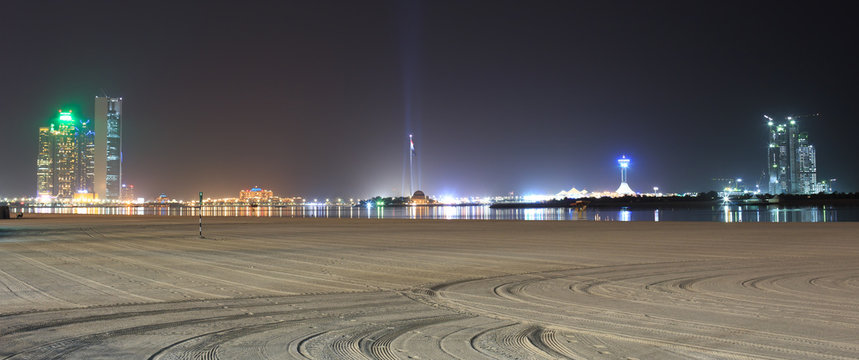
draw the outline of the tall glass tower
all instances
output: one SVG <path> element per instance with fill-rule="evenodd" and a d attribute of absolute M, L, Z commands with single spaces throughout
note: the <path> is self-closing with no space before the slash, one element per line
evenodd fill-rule
<path fill-rule="evenodd" d="M 53 196 L 53 183 L 52 179 L 53 175 L 53 132 L 52 127 L 39 127 L 39 154 L 37 160 L 37 193 L 39 197 L 48 197 Z"/>
<path fill-rule="evenodd" d="M 97 198 L 111 200 L 120 199 L 122 179 L 122 149 L 121 145 L 122 135 L 122 98 L 95 96 L 95 122 L 94 189 Z"/>
<path fill-rule="evenodd" d="M 809 143 L 807 133 L 804 132 L 799 134 L 798 141 L 797 159 L 798 169 L 798 177 L 799 189 L 801 193 L 810 194 L 822 191 L 818 186 L 816 168 L 816 151 L 813 145 Z"/>

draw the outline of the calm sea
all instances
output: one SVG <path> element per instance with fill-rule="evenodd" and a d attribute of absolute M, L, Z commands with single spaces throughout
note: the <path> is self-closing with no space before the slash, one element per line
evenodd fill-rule
<path fill-rule="evenodd" d="M 243 216 L 266 217 L 317 218 L 423 219 L 441 219 L 456 220 L 461 219 L 484 220 L 537 220 L 568 221 L 572 220 L 595 221 L 698 221 L 725 222 L 820 222 L 859 221 L 859 207 L 793 207 L 728 205 L 718 207 L 694 208 L 629 209 L 625 208 L 576 210 L 566 208 L 492 209 L 488 206 L 385 207 L 373 208 L 335 206 L 242 207 L 203 207 L 203 216 Z M 190 207 L 43 207 L 13 208 L 12 212 L 66 214 L 189 216 L 198 216 L 198 209 Z"/>

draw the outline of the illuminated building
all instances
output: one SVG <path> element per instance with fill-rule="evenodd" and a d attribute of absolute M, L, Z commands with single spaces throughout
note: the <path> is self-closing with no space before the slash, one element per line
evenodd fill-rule
<path fill-rule="evenodd" d="M 797 156 L 799 192 L 807 194 L 818 193 L 820 190 L 817 183 L 816 160 L 816 151 L 813 145 L 809 144 L 807 133 L 800 133 L 798 141 Z"/>
<path fill-rule="evenodd" d="M 786 122 L 777 124 L 771 117 L 765 116 L 769 130 L 768 163 L 769 193 L 774 194 L 789 193 L 802 193 L 807 194 L 820 192 L 821 186 L 817 183 L 816 150 L 809 142 L 807 133 L 799 133 L 796 117 L 786 117 Z"/>
<path fill-rule="evenodd" d="M 76 178 L 75 188 L 78 192 L 83 191 L 87 193 L 93 194 L 94 186 L 94 178 L 95 134 L 91 127 L 91 120 L 81 120 L 76 129 L 76 133 L 78 144 L 77 148 L 79 161 L 76 162 L 75 169 L 76 174 L 80 174 Z"/>
<path fill-rule="evenodd" d="M 69 198 L 73 197 L 76 189 L 74 189 L 76 164 L 76 152 L 74 130 L 73 126 L 74 122 L 71 116 L 71 112 L 66 113 L 60 112 L 59 120 L 55 125 L 53 136 L 53 165 L 52 169 L 53 195 L 59 198 Z"/>
<path fill-rule="evenodd" d="M 107 199 L 121 199 L 122 169 L 122 149 L 121 145 L 122 135 L 122 98 L 104 97 L 95 96 L 95 129 L 94 182 L 94 190 L 96 198 Z"/>
<path fill-rule="evenodd" d="M 53 182 L 52 178 L 53 174 L 52 167 L 53 161 L 53 151 L 52 130 L 48 127 L 41 127 L 39 130 L 39 152 L 37 160 L 37 194 L 41 197 L 48 197 L 53 195 Z"/>
<path fill-rule="evenodd" d="M 254 187 L 248 190 L 244 190 L 240 191 L 240 201 L 270 201 L 273 197 L 273 192 L 269 190 L 264 190 L 258 187 Z"/>
<path fill-rule="evenodd" d="M 630 160 L 625 157 L 625 154 L 622 158 L 617 160 L 619 164 L 621 171 L 621 183 L 619 187 L 616 191 L 617 194 L 624 195 L 634 195 L 635 193 L 630 187 L 627 182 L 627 171 L 629 166 Z"/>
<path fill-rule="evenodd" d="M 74 196 L 74 202 L 79 203 L 90 203 L 94 201 L 94 194 L 81 191 L 78 191 Z"/>
<path fill-rule="evenodd" d="M 562 199 L 566 198 L 573 199 L 579 198 L 587 196 L 588 192 L 587 190 L 579 190 L 574 187 L 567 191 L 562 191 L 558 193 L 554 196 L 554 199 Z"/>
<path fill-rule="evenodd" d="M 121 200 L 126 201 L 131 201 L 135 200 L 134 185 L 130 185 L 122 184 L 121 189 Z"/>
<path fill-rule="evenodd" d="M 162 193 L 162 194 L 158 196 L 156 200 L 153 202 L 157 203 L 164 204 L 168 203 L 172 201 L 166 194 Z"/>
<path fill-rule="evenodd" d="M 410 203 L 412 204 L 416 204 L 420 205 L 429 203 L 429 200 L 423 191 L 419 190 L 416 190 L 410 198 Z"/>
<path fill-rule="evenodd" d="M 768 150 L 769 193 L 774 194 L 798 192 L 795 189 L 797 182 L 798 173 L 797 172 L 798 168 L 796 160 L 797 140 L 798 131 L 797 130 L 796 120 L 791 117 L 787 117 L 788 123 L 775 124 L 772 118 L 765 116 L 769 122 L 767 122 L 770 132 Z"/>
<path fill-rule="evenodd" d="M 49 127 L 39 127 L 39 154 L 37 158 L 37 194 L 43 198 L 52 197 L 62 199 L 73 199 L 77 193 L 91 193 L 93 182 L 92 167 L 93 155 L 93 134 L 89 126 L 89 121 L 77 121 L 73 118 L 72 111 L 64 112 L 60 109 L 58 116 L 51 123 Z"/>

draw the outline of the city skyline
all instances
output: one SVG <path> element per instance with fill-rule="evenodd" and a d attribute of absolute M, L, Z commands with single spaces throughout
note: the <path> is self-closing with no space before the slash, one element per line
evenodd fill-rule
<path fill-rule="evenodd" d="M 134 201 L 123 193 L 127 190 L 133 192 L 133 185 L 129 189 L 121 180 L 121 110 L 122 98 L 113 98 L 106 96 L 95 96 L 96 120 L 94 126 L 89 119 L 76 121 L 71 115 L 72 111 L 59 110 L 59 116 L 47 127 L 39 127 L 40 150 L 37 162 L 37 195 L 45 200 L 49 195 L 56 199 L 72 199 L 74 193 L 93 193 L 93 199 Z M 827 185 L 827 181 L 818 182 L 816 163 L 816 150 L 810 142 L 808 133 L 799 131 L 799 119 L 818 118 L 820 114 L 786 116 L 784 122 L 780 123 L 768 115 L 763 115 L 769 130 L 769 140 L 767 144 L 767 165 L 754 189 L 743 188 L 750 192 L 776 194 L 813 194 L 832 191 L 832 184 Z M 409 134 L 407 155 L 408 159 L 408 186 L 409 192 L 405 192 L 406 175 L 404 175 L 403 196 L 409 196 L 419 190 L 420 177 L 415 188 L 415 167 L 416 151 L 413 134 Z M 614 193 L 621 195 L 633 195 L 637 193 L 630 188 L 627 175 L 630 159 L 623 155 L 617 160 L 621 174 L 621 185 Z M 69 158 L 65 167 L 56 159 L 65 158 L 62 154 L 73 152 L 78 156 Z M 476 196 L 498 196 L 503 194 L 455 194 L 464 198 Z M 540 196 L 552 195 L 533 193 L 517 195 Z M 440 197 L 450 197 L 452 194 L 434 194 Z M 742 178 L 736 178 L 736 186 L 742 182 Z M 107 151 L 92 151 L 104 147 Z M 67 182 L 57 181 L 67 176 Z M 161 191 L 160 197 L 169 192 Z M 764 179 L 769 183 L 762 187 Z M 653 186 L 654 194 L 659 186 Z M 608 193 L 604 189 L 596 192 Z M 301 197 L 302 193 L 291 195 Z M 562 189 L 558 194 L 567 193 Z M 261 190 L 254 185 L 253 190 Z M 731 182 L 735 179 L 722 179 Z M 92 126 L 99 130 L 93 132 Z"/>
<path fill-rule="evenodd" d="M 39 150 L 32 134 L 47 123 L 46 114 L 68 108 L 96 119 L 93 94 L 121 94 L 129 110 L 122 128 L 122 177 L 133 182 L 139 195 L 149 198 L 165 192 L 176 198 L 192 198 L 199 191 L 222 197 L 254 183 L 291 195 L 325 198 L 403 194 L 410 133 L 420 158 L 417 178 L 426 194 L 481 195 L 516 193 L 555 193 L 564 189 L 612 190 L 617 187 L 616 157 L 623 153 L 635 159 L 631 188 L 678 192 L 714 190 L 710 178 L 741 177 L 754 184 L 768 165 L 765 157 L 768 128 L 760 122 L 762 114 L 823 114 L 801 125 L 813 140 L 818 175 L 838 179 L 837 191 L 856 191 L 859 178 L 854 168 L 839 166 L 853 158 L 851 134 L 859 130 L 853 118 L 859 113 L 855 50 L 842 45 L 857 28 L 836 6 L 762 2 L 733 12 L 735 4 L 583 5 L 545 1 L 526 7 L 517 4 L 383 1 L 363 4 L 214 4 L 205 17 L 184 3 L 167 8 L 129 5 L 108 17 L 100 4 L 4 4 L 17 17 L 1 25 L 7 56 L 0 60 L 0 142 L 16 153 L 1 159 L 0 196 L 31 195 Z M 65 27 L 57 19 L 79 18 L 81 26 Z"/>
<path fill-rule="evenodd" d="M 73 114 L 73 110 L 58 110 L 58 115 L 51 119 L 49 126 L 38 127 L 38 142 L 39 150 L 36 163 L 36 191 L 33 195 L 43 201 L 52 200 L 77 200 L 82 201 L 105 200 L 129 200 L 124 192 L 133 192 L 133 186 L 128 187 L 122 181 L 121 173 L 122 163 L 121 137 L 122 131 L 121 110 L 122 98 L 113 98 L 105 96 L 95 96 L 95 121 L 81 114 Z"/>

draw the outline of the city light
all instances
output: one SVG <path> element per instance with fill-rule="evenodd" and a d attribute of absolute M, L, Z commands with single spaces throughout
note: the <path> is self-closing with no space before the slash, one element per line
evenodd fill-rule
<path fill-rule="evenodd" d="M 549 200 L 553 199 L 553 197 L 549 195 L 544 195 L 528 194 L 530 195 L 526 195 L 522 198 L 527 202 L 537 202 Z"/>
<path fill-rule="evenodd" d="M 59 120 L 64 121 L 73 121 L 73 119 L 71 115 L 72 111 L 64 112 L 63 113 L 61 109 L 59 113 L 60 113 Z"/>

